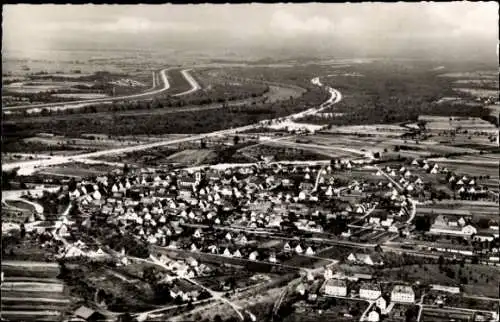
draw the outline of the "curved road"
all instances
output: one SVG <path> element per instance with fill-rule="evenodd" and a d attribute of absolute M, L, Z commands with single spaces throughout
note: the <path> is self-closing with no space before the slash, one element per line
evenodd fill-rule
<path fill-rule="evenodd" d="M 170 84 L 167 77 L 167 71 L 172 68 L 167 68 L 162 70 L 158 73 L 162 84 L 161 88 L 155 90 L 156 84 L 156 75 L 153 71 L 153 86 L 149 91 L 141 93 L 121 96 L 105 98 L 85 100 L 51 103 L 28 105 L 5 107 L 4 106 L 3 111 L 11 110 L 30 109 L 51 107 L 60 106 L 74 106 L 72 105 L 84 106 L 88 104 L 111 102 L 115 101 L 135 99 L 145 98 L 154 95 L 161 94 L 170 88 Z M 201 89 L 200 85 L 196 81 L 189 73 L 190 69 L 181 70 L 181 73 L 192 88 L 184 92 L 173 95 L 174 96 L 181 96 L 186 95 Z"/>
<path fill-rule="evenodd" d="M 35 171 L 35 168 L 57 165 L 72 162 L 84 158 L 91 158 L 111 154 L 117 154 L 143 150 L 179 143 L 199 140 L 214 136 L 226 135 L 234 133 L 241 132 L 252 129 L 258 128 L 271 121 L 287 119 L 292 119 L 306 115 L 315 114 L 324 109 L 340 101 L 342 97 L 340 92 L 328 86 L 331 97 L 318 108 L 312 108 L 305 111 L 290 115 L 286 117 L 272 120 L 264 120 L 257 123 L 240 127 L 195 135 L 179 139 L 169 140 L 126 147 L 94 152 L 73 156 L 56 156 L 49 159 L 16 162 L 12 163 L 2 164 L 2 170 L 7 171 L 20 168 L 19 175 L 29 174 Z M 179 94 L 187 94 L 195 90 L 198 85 L 194 79 L 188 73 L 189 70 L 183 70 L 183 74 L 192 87 L 192 90 Z M 169 85 L 166 76 L 166 69 L 161 71 L 165 87 Z M 165 89 L 160 89 L 159 92 Z"/>

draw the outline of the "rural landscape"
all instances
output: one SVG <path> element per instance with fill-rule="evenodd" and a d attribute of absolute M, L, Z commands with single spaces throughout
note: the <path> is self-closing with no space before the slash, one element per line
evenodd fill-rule
<path fill-rule="evenodd" d="M 328 321 L 446 322 L 500 321 L 500 252 L 499 226 L 500 184 L 498 26 L 498 3 L 345 4 L 100 6 L 4 5 L 2 68 L 2 216 L 1 321 L 199 321 L 208 322 L 251 321 L 289 322 Z M 366 29 L 381 33 L 366 41 Z M 240 31 L 229 27 L 239 19 Z M 201 11 L 210 13 L 202 24 Z"/>

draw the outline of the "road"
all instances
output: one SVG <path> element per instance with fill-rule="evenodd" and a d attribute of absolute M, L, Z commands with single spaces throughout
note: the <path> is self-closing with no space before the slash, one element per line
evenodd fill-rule
<path fill-rule="evenodd" d="M 202 228 L 207 229 L 211 228 L 229 231 L 244 232 L 250 234 L 263 235 L 267 235 L 272 238 L 283 240 L 297 241 L 300 238 L 296 237 L 287 237 L 279 235 L 276 232 L 259 230 L 255 230 L 251 228 L 241 227 L 217 226 L 211 226 L 199 224 L 184 224 L 184 226 L 198 228 Z M 327 243 L 333 245 L 340 245 L 356 247 L 365 248 L 374 248 L 378 245 L 376 244 L 359 243 L 343 240 L 337 240 L 325 238 L 313 237 L 302 237 L 301 239 L 305 241 L 320 242 Z"/>
<path fill-rule="evenodd" d="M 183 276 L 182 278 L 199 287 L 203 289 L 209 293 L 214 299 L 219 300 L 227 304 L 232 308 L 233 308 L 240 318 L 242 320 L 244 320 L 244 317 L 240 310 L 242 310 L 242 308 L 236 305 L 232 302 L 222 296 L 221 293 L 212 290 L 206 287 L 194 280 L 190 278 Z M 151 255 L 151 260 L 156 264 L 162 267 L 167 270 L 169 269 L 159 260 L 155 257 Z M 145 321 L 150 313 L 151 312 L 146 312 L 138 315 L 138 321 Z"/>
<path fill-rule="evenodd" d="M 158 89 L 153 89 L 153 88 L 149 91 L 137 94 L 126 95 L 106 98 L 73 101 L 53 103 L 36 104 L 19 106 L 3 107 L 3 111 L 12 110 L 28 109 L 41 108 L 47 108 L 59 106 L 66 106 L 70 107 L 74 105 L 80 105 L 82 106 L 97 103 L 101 103 L 117 101 L 123 100 L 138 99 L 147 97 L 152 95 L 156 95 L 162 93 L 170 88 L 170 85 L 167 78 L 167 72 L 169 68 L 160 71 L 159 74 L 162 81 L 162 87 Z M 193 86 L 191 81 L 194 80 L 192 77 L 189 79 L 185 79 Z M 182 72 L 184 76 L 188 73 L 185 69 Z M 153 77 L 153 84 L 156 84 L 155 77 Z"/>
<path fill-rule="evenodd" d="M 406 221 L 406 225 L 408 225 L 412 222 L 416 215 L 417 201 L 409 197 L 408 198 L 409 203 L 410 201 L 411 206 L 411 210 L 409 219 Z M 375 165 L 374 168 L 382 173 L 383 177 L 384 176 L 394 185 L 400 190 L 400 192 L 404 191 L 404 188 L 396 181 L 389 175 L 383 170 L 379 167 Z"/>
<path fill-rule="evenodd" d="M 363 322 L 361 321 L 366 321 L 367 317 L 367 315 L 371 309 L 373 305 L 376 302 L 372 300 L 369 301 L 366 301 L 370 304 L 368 306 L 362 314 L 360 318 L 360 321 Z"/>
<path fill-rule="evenodd" d="M 150 149 L 163 146 L 205 139 L 214 136 L 222 136 L 245 131 L 252 129 L 258 128 L 267 122 L 275 120 L 264 120 L 257 123 L 236 128 L 222 130 L 209 133 L 199 134 L 184 138 L 143 144 L 121 148 L 117 148 L 71 156 L 55 156 L 49 159 L 16 162 L 12 163 L 2 164 L 2 170 L 8 171 L 19 168 L 19 175 L 28 175 L 34 172 L 36 168 L 58 165 L 88 158 L 98 157 L 111 154 L 120 154 Z M 332 89 L 330 98 L 324 103 L 335 104 L 341 100 L 341 93 Z M 317 113 L 321 108 L 312 108 L 303 112 L 296 113 L 280 119 L 292 119 L 306 112 L 308 115 Z M 164 81 L 168 83 L 166 79 L 165 69 L 163 72 Z M 188 82 L 196 82 L 192 77 Z M 188 75 L 187 70 L 183 75 Z"/>
<path fill-rule="evenodd" d="M 182 70 L 181 73 L 183 76 L 189 83 L 191 87 L 192 88 L 186 91 L 171 96 L 173 96 L 177 97 L 178 96 L 182 96 L 193 93 L 193 92 L 197 91 L 202 88 L 192 76 L 189 72 L 192 69 L 184 69 L 186 70 Z"/>

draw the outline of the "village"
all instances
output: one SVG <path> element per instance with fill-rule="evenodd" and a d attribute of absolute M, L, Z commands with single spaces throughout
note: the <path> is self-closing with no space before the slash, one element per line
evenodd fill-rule
<path fill-rule="evenodd" d="M 440 307 L 461 297 L 460 281 L 448 285 L 408 279 L 402 285 L 388 279 L 379 271 L 412 263 L 419 265 L 437 263 L 458 263 L 474 265 L 499 265 L 498 221 L 469 215 L 421 213 L 420 208 L 436 203 L 439 197 L 429 181 L 439 181 L 465 202 L 471 199 L 492 202 L 497 200 L 472 178 L 440 167 L 438 163 L 415 160 L 381 166 L 364 160 L 335 159 L 328 163 L 283 164 L 262 162 L 251 166 L 228 167 L 224 170 L 213 167 L 165 170 L 138 168 L 78 181 L 72 179 L 52 194 L 58 202 L 70 202 L 59 218 L 47 218 L 41 213 L 33 213 L 23 226 L 27 234 L 45 240 L 41 247 L 54 248 L 58 260 L 70 263 L 90 262 L 119 269 L 118 277 L 124 272 L 142 279 L 152 275 L 147 281 L 164 287 L 163 291 L 171 300 L 162 305 L 183 305 L 214 300 L 214 292 L 229 297 L 269 284 L 272 289 L 273 280 L 300 278 L 299 284 L 285 296 L 292 307 L 308 311 L 322 301 L 336 298 L 349 303 L 338 314 L 356 317 L 364 321 L 377 321 L 394 315 L 402 316 L 416 312 L 421 316 L 423 304 Z M 254 274 L 222 278 L 238 267 L 243 267 Z M 494 320 L 499 316 L 479 302 L 478 307 L 488 317 Z M 107 308 L 105 299 L 99 302 Z M 146 267 L 154 267 L 152 274 Z"/>

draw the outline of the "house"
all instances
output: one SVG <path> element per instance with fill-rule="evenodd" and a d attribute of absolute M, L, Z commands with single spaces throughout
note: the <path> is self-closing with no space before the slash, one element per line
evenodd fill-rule
<path fill-rule="evenodd" d="M 73 315 L 78 318 L 80 318 L 86 321 L 100 321 L 106 318 L 105 317 L 104 315 L 85 306 L 80 306 L 74 313 Z"/>
<path fill-rule="evenodd" d="M 306 289 L 304 284 L 302 283 L 300 283 L 296 288 L 297 293 L 298 293 L 303 296 L 304 294 L 305 296 L 305 293 Z"/>
<path fill-rule="evenodd" d="M 378 322 L 380 320 L 380 316 L 378 312 L 374 310 L 367 315 L 366 321 L 373 322 Z"/>
<path fill-rule="evenodd" d="M 232 257 L 232 255 L 229 249 L 227 248 L 226 247 L 223 253 L 223 256 L 230 257 Z"/>
<path fill-rule="evenodd" d="M 333 277 L 333 273 L 331 269 L 327 267 L 326 267 L 323 275 L 325 280 L 328 280 L 332 278 Z"/>
<path fill-rule="evenodd" d="M 393 289 L 391 293 L 391 302 L 413 303 L 415 302 L 415 294 L 411 286 L 401 285 L 396 285 Z"/>
<path fill-rule="evenodd" d="M 274 263 L 276 263 L 277 262 L 276 255 L 274 252 L 272 252 L 269 257 L 269 262 Z"/>
<path fill-rule="evenodd" d="M 295 248 L 295 252 L 298 254 L 302 254 L 303 252 L 303 250 L 301 246 L 300 245 L 299 243 Z"/>
<path fill-rule="evenodd" d="M 202 233 L 201 229 L 198 229 L 194 232 L 193 237 L 196 238 L 200 238 L 202 237 Z M 161 220 L 160 218 L 160 222 L 162 222 Z M 162 218 L 164 218 L 163 216 Z M 163 222 L 165 222 L 164 220 Z"/>
<path fill-rule="evenodd" d="M 255 260 L 257 260 L 259 255 L 257 251 L 252 251 L 254 252 L 251 252 L 249 256 L 249 260 L 257 261 Z"/>
<path fill-rule="evenodd" d="M 460 228 L 458 221 L 454 220 L 450 220 L 446 217 L 442 215 L 438 215 L 430 229 L 430 233 L 437 234 L 443 234 L 459 236 L 464 237 L 469 237 L 477 233 L 477 229 L 471 225 L 466 225 Z"/>
<path fill-rule="evenodd" d="M 381 311 L 384 314 L 386 312 L 388 304 L 389 304 L 389 299 L 384 296 L 380 296 L 380 297 L 376 299 L 375 304 Z"/>
<path fill-rule="evenodd" d="M 335 279 L 330 279 L 325 282 L 324 291 L 325 294 L 331 296 L 347 296 L 347 285 L 345 280 Z"/>
<path fill-rule="evenodd" d="M 363 282 L 360 287 L 359 292 L 359 297 L 365 299 L 374 300 L 380 297 L 381 295 L 381 290 L 379 285 L 371 282 Z"/>
<path fill-rule="evenodd" d="M 244 245 L 248 243 L 248 241 L 245 235 L 242 235 L 241 238 L 240 237 L 237 241 L 237 243 Z"/>
<path fill-rule="evenodd" d="M 291 250 L 291 248 L 288 242 L 286 243 L 285 244 L 283 248 L 285 252 L 290 252 Z"/>
<path fill-rule="evenodd" d="M 355 253 L 357 254 L 351 253 L 347 258 L 348 261 L 357 264 L 362 264 L 372 266 L 376 266 L 383 265 L 383 262 L 381 256 L 377 253 L 370 255 L 369 254 Z"/>
<path fill-rule="evenodd" d="M 311 256 L 315 254 L 314 250 L 309 246 L 306 250 L 305 254 Z"/>

